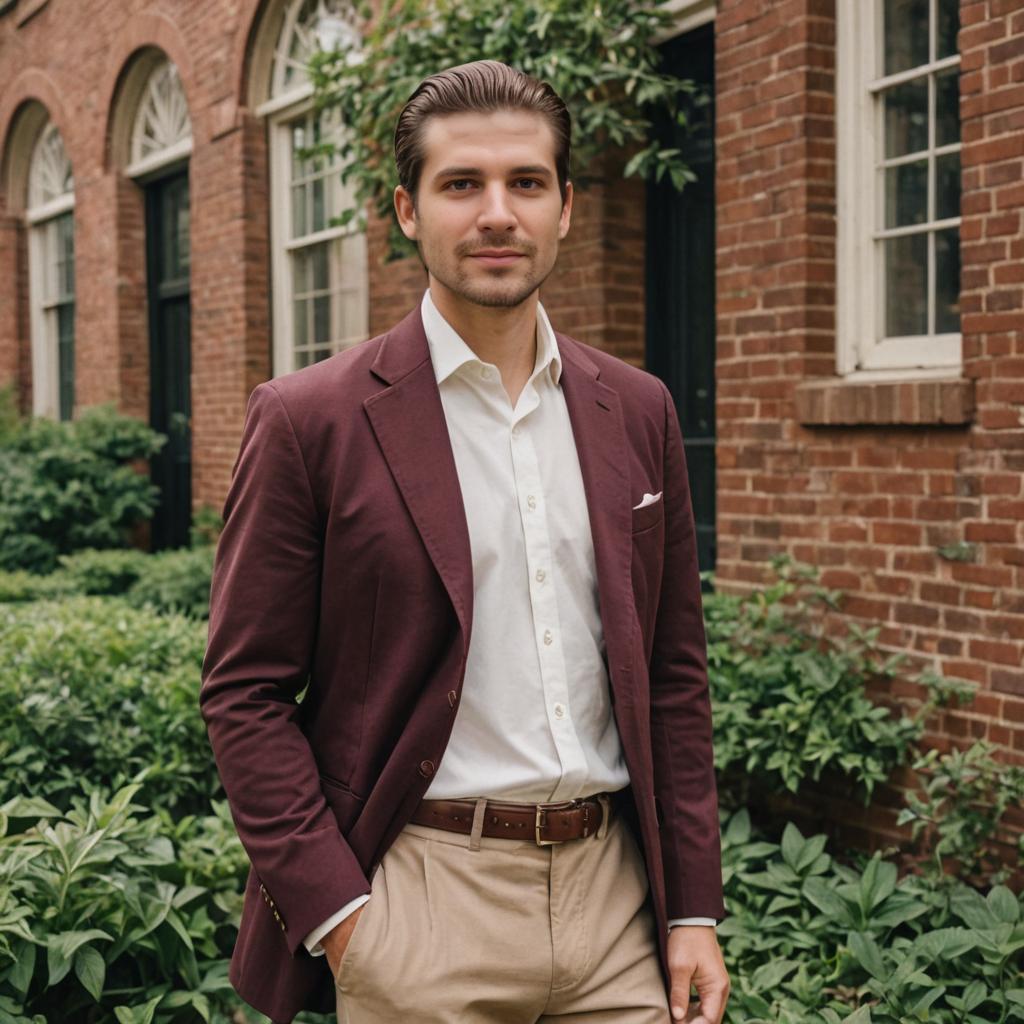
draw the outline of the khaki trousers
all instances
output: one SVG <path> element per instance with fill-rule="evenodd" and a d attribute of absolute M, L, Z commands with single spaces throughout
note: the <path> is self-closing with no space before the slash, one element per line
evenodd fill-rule
<path fill-rule="evenodd" d="M 648 883 L 643 858 L 627 826 L 613 811 L 610 822 L 592 837 L 539 848 L 534 842 L 464 835 L 409 824 L 388 850 L 372 880 L 372 890 L 340 964 L 337 979 L 339 1024 L 526 1024 L 557 1021 L 566 1024 L 669 1024 L 667 999 L 658 963 L 654 918 L 647 899 Z"/>

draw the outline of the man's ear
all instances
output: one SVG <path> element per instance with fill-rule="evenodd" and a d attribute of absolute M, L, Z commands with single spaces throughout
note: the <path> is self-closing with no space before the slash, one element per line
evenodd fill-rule
<path fill-rule="evenodd" d="M 571 213 L 574 193 L 573 186 L 571 181 L 566 181 L 566 194 L 561 213 L 559 227 L 559 240 L 564 239 L 569 230 L 571 218 Z"/>
<path fill-rule="evenodd" d="M 395 188 L 393 197 L 394 205 L 399 225 L 404 235 L 409 239 L 415 241 L 417 237 L 415 205 L 412 197 L 404 187 L 400 185 Z"/>

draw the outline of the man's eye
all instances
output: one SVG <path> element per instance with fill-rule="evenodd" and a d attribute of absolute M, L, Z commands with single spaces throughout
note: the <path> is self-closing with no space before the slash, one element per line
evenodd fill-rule
<path fill-rule="evenodd" d="M 527 178 L 522 178 L 518 180 L 519 187 L 525 187 L 526 190 L 533 190 L 540 187 L 540 182 L 535 179 Z"/>
<path fill-rule="evenodd" d="M 447 188 L 459 192 L 468 191 L 468 186 L 472 185 L 471 181 L 467 179 L 457 179 L 448 183 Z M 465 188 L 461 186 L 466 186 Z"/>

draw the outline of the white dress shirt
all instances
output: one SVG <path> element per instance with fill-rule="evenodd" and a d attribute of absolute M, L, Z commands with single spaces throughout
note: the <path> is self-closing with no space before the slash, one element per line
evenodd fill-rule
<path fill-rule="evenodd" d="M 593 547 L 585 491 L 568 410 L 559 383 L 562 368 L 556 339 L 543 307 L 538 303 L 535 365 L 513 408 L 496 365 L 482 362 L 437 309 L 428 289 L 422 298 L 421 313 L 454 456 L 469 533 L 473 578 L 473 622 L 460 706 L 446 750 L 425 799 L 487 798 L 520 802 L 560 801 L 623 789 L 629 778 L 611 705 Z M 320 953 L 319 939 L 369 898 L 364 895 L 346 905 L 306 938 L 307 949 Z M 669 923 L 714 925 L 713 918 L 684 918 Z"/>

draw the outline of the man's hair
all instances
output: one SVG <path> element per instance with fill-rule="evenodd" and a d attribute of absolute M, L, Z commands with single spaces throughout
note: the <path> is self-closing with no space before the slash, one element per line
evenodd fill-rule
<path fill-rule="evenodd" d="M 425 124 L 430 117 L 470 112 L 494 112 L 502 110 L 520 110 L 541 114 L 550 126 L 555 142 L 555 165 L 559 188 L 564 204 L 570 161 L 571 118 L 566 105 L 551 86 L 501 62 L 490 60 L 479 60 L 440 71 L 425 78 L 411 95 L 398 118 L 394 137 L 395 160 L 400 183 L 415 201 L 424 158 L 422 140 Z"/>

